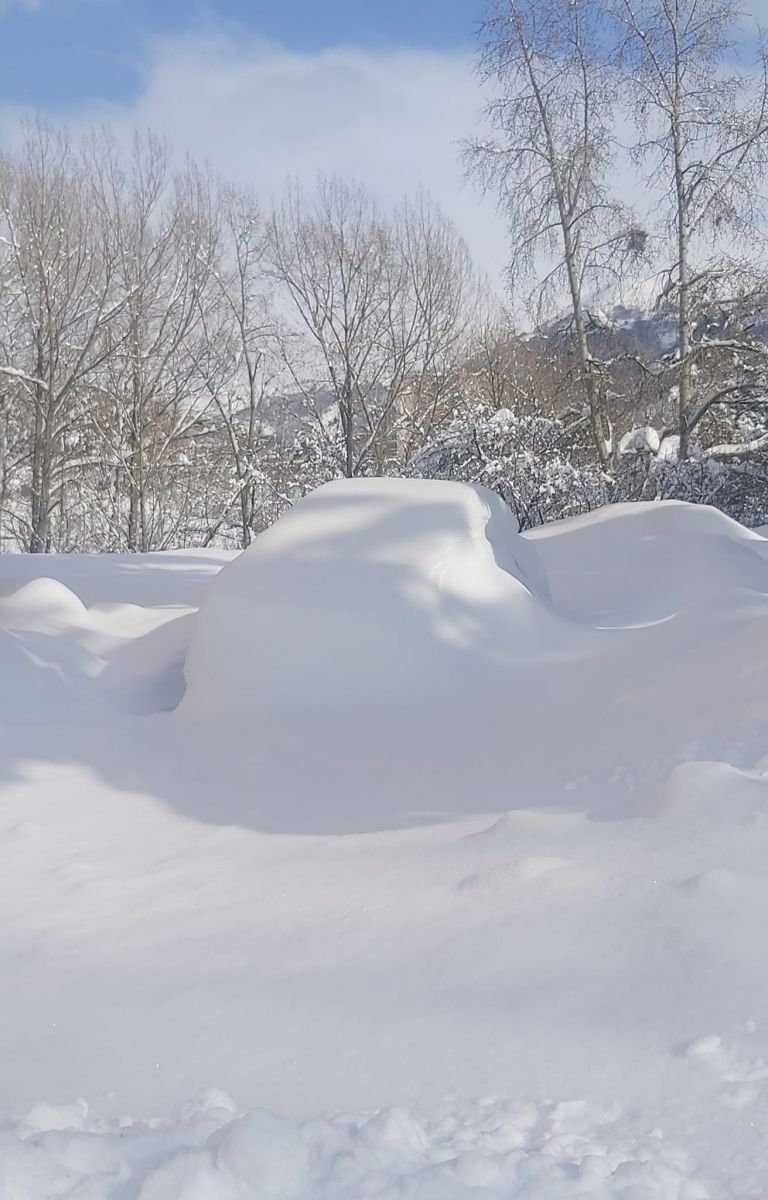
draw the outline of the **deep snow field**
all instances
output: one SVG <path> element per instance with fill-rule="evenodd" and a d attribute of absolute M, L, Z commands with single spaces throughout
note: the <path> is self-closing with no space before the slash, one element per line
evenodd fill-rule
<path fill-rule="evenodd" d="M 520 537 L 510 513 L 492 494 L 457 483 L 360 480 L 329 485 L 300 503 L 242 556 L 192 551 L 142 556 L 0 558 L 0 1200 L 520 1200 L 745 1200 L 768 1195 L 768 540 L 711 510 L 674 503 L 618 506 Z"/>

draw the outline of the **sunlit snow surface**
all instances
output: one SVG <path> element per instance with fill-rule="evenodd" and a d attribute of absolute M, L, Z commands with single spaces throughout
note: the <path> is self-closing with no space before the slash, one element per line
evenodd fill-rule
<path fill-rule="evenodd" d="M 677 504 L 618 506 L 520 538 L 509 514 L 491 494 L 451 483 L 357 481 L 331 485 L 305 500 L 240 558 L 207 552 L 93 558 L 8 556 L 0 560 L 0 966 L 0 1199 L 313 1200 L 600 1197 L 733 1200 L 768 1195 L 768 542 L 711 510 Z"/>

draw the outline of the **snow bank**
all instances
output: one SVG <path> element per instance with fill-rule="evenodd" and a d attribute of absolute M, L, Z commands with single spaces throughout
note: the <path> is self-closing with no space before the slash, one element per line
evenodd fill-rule
<path fill-rule="evenodd" d="M 143 554 L 29 554 L 17 553 L 0 555 L 0 598 L 43 576 L 55 580 L 77 595 L 87 608 L 97 604 L 131 603 L 145 607 L 172 605 L 197 606 L 210 580 L 235 554 L 231 551 L 197 549 L 193 550 L 154 552 Z"/>
<path fill-rule="evenodd" d="M 24 1119 L 0 1131 L 0 1193 L 21 1200 L 50 1200 L 54 1196 L 86 1197 L 90 1200 L 237 1200 L 353 1200 L 367 1196 L 393 1200 L 553 1200 L 712 1200 L 729 1195 L 718 1186 L 712 1190 L 699 1176 L 696 1154 L 668 1139 L 662 1130 L 580 1102 L 531 1104 L 487 1101 L 461 1105 L 451 1101 L 430 1109 L 393 1108 L 360 1117 L 342 1114 L 298 1124 L 259 1109 L 240 1115 L 232 1099 L 216 1089 L 206 1089 L 168 1120 L 100 1120 L 84 1101 L 62 1108 L 39 1105 Z M 730 1179 L 741 1187 L 754 1186 L 756 1177 L 737 1172 Z"/>
<path fill-rule="evenodd" d="M 0 562 L 0 707 L 0 974 L 13 981 L 0 998 L 0 1111 L 18 1115 L 0 1127 L 0 1197 L 86 1200 L 395 1200 L 576 1200 L 740 1200 L 766 1191 L 768 1102 L 768 960 L 768 757 L 768 542 L 710 510 L 678 504 L 621 506 L 519 537 L 506 510 L 484 492 L 443 483 L 338 484 L 311 497 L 216 579 L 212 560 L 194 555 Z M 164 1111 L 214 1078 L 239 1101 L 209 1091 L 161 1121 L 114 1115 Z M 172 715 L 191 627 L 206 590 L 188 665 L 187 721 Z M 99 1099 L 62 1104 L 74 1092 Z"/>
<path fill-rule="evenodd" d="M 676 501 L 614 504 L 587 516 L 544 526 L 524 535 L 533 544 L 549 576 L 554 604 L 563 614 L 617 627 L 651 624 L 691 606 L 718 599 L 724 616 L 733 598 L 743 591 L 762 595 L 768 584 L 768 541 L 713 508 Z"/>
<path fill-rule="evenodd" d="M 446 688 L 462 689 L 475 661 L 485 655 L 528 657 L 550 634 L 546 580 L 532 546 L 521 537 L 508 506 L 489 490 L 460 483 L 413 480 L 360 479 L 327 484 L 303 500 L 216 578 L 203 605 L 186 665 L 187 695 L 181 709 L 196 716 L 299 703 L 322 705 L 388 698 L 397 701 L 405 691 L 435 694 Z"/>

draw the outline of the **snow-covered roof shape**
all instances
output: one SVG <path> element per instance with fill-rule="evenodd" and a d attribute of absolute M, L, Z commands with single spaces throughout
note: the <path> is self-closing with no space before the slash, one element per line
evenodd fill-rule
<path fill-rule="evenodd" d="M 520 536 L 513 514 L 499 497 L 486 489 L 455 482 L 391 479 L 359 479 L 333 482 L 306 497 L 221 573 L 212 585 L 198 621 L 186 667 L 188 689 L 182 710 L 198 714 L 301 699 L 324 705 L 356 696 L 397 695 L 404 688 L 433 692 L 449 685 L 458 673 L 489 659 L 529 654 L 543 625 L 553 622 L 547 608 L 548 586 L 534 547 Z"/>

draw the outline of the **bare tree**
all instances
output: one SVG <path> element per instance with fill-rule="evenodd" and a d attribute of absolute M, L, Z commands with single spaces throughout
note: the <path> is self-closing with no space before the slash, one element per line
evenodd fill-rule
<path fill-rule="evenodd" d="M 470 172 L 484 187 L 495 189 L 509 221 L 512 246 L 510 280 L 514 290 L 534 278 L 535 286 L 530 299 L 537 321 L 566 295 L 570 306 L 570 328 L 595 447 L 601 464 L 610 465 L 613 451 L 611 426 L 606 404 L 604 373 L 590 351 L 588 297 L 619 276 L 625 263 L 643 250 L 644 236 L 611 195 L 610 180 L 615 148 L 614 128 L 618 97 L 617 74 L 607 68 L 600 33 L 602 9 L 597 0 L 498 0 L 483 25 L 483 45 L 479 65 L 481 77 L 497 91 L 485 110 L 496 137 L 475 139 L 465 147 Z"/>
<path fill-rule="evenodd" d="M 0 218 L 7 263 L 13 276 L 12 303 L 6 308 L 1 355 L 3 377 L 16 383 L 16 400 L 28 410 L 29 509 L 26 516 L 18 514 L 27 548 L 35 553 L 53 548 L 53 515 L 64 511 L 69 476 L 82 468 L 87 399 L 97 372 L 110 353 L 106 335 L 123 301 L 114 298 L 114 249 L 92 218 L 96 206 L 93 186 L 81 159 L 66 136 L 40 121 L 28 125 L 22 151 L 15 161 L 6 160 L 0 169 Z"/>
<path fill-rule="evenodd" d="M 110 406 L 103 430 L 115 471 L 115 519 L 126 527 L 120 541 L 132 550 L 146 550 L 167 540 L 169 513 L 168 496 L 187 460 L 185 442 L 211 400 L 199 375 L 199 341 L 204 338 L 203 318 L 217 251 L 218 225 L 209 176 L 189 165 L 182 172 L 171 171 L 169 151 L 154 138 L 135 138 L 127 166 L 117 144 L 105 133 L 91 145 L 91 163 L 98 176 L 103 220 L 116 259 L 115 284 L 122 302 L 119 317 L 110 328 L 110 352 L 102 386 Z"/>
<path fill-rule="evenodd" d="M 429 196 L 422 192 L 415 201 L 405 200 L 394 217 L 394 271 L 397 276 L 389 290 L 391 299 L 389 337 L 392 361 L 387 385 L 393 400 L 393 421 L 396 459 L 402 465 L 432 436 L 438 426 L 451 415 L 456 400 L 457 366 L 467 351 L 473 323 L 478 316 L 483 289 L 464 241 Z"/>
<path fill-rule="evenodd" d="M 225 185 L 219 189 L 217 205 L 221 220 L 220 256 L 212 272 L 212 289 L 215 301 L 203 314 L 206 335 L 203 345 L 202 374 L 214 404 L 225 447 L 226 477 L 232 481 L 219 512 L 206 534 L 206 541 L 212 540 L 227 521 L 233 506 L 239 511 L 240 543 L 245 549 L 262 521 L 259 512 L 271 487 L 263 462 L 271 431 L 265 428 L 263 406 L 268 389 L 277 374 L 275 347 L 276 320 L 270 309 L 266 275 L 266 236 L 263 218 L 255 196 L 249 190 Z"/>
<path fill-rule="evenodd" d="M 748 281 L 738 248 L 763 243 L 765 208 L 763 186 L 768 165 L 768 66 L 765 47 L 759 38 L 757 70 L 739 69 L 736 34 L 739 12 L 733 0 L 614 0 L 613 11 L 625 30 L 621 58 L 634 115 L 641 129 L 634 156 L 647 173 L 651 189 L 661 195 L 662 237 L 671 257 L 665 268 L 664 300 L 675 305 L 677 322 L 676 405 L 681 459 L 687 458 L 692 431 L 715 405 L 751 403 L 766 387 L 764 343 L 743 335 L 743 319 L 764 287 Z"/>
<path fill-rule="evenodd" d="M 331 388 L 341 427 L 341 470 L 348 478 L 360 472 L 392 400 L 385 393 L 388 333 L 397 299 L 391 290 L 402 285 L 392 274 L 392 243 L 390 231 L 363 189 L 334 178 L 319 178 L 315 197 L 310 202 L 296 185 L 291 186 L 283 206 L 272 216 L 269 231 L 269 250 L 274 277 L 284 286 L 295 313 L 316 354 L 316 376 L 309 386 L 296 370 L 294 355 L 287 355 L 287 367 L 321 425 L 324 418 L 317 405 L 317 383 L 322 382 Z"/>
<path fill-rule="evenodd" d="M 478 290 L 467 249 L 450 224 L 426 195 L 405 203 L 389 217 L 379 212 L 365 192 L 336 178 L 320 179 L 315 198 L 310 202 L 295 186 L 270 223 L 270 254 L 274 276 L 287 292 L 295 314 L 316 352 L 308 386 L 294 336 L 283 339 L 290 376 L 303 391 L 322 435 L 334 451 L 334 426 L 317 404 L 318 382 L 330 389 L 340 422 L 340 470 L 349 477 L 374 468 L 379 474 L 404 461 L 414 441 L 424 437 L 439 413 L 446 397 L 450 368 L 467 327 Z"/>

